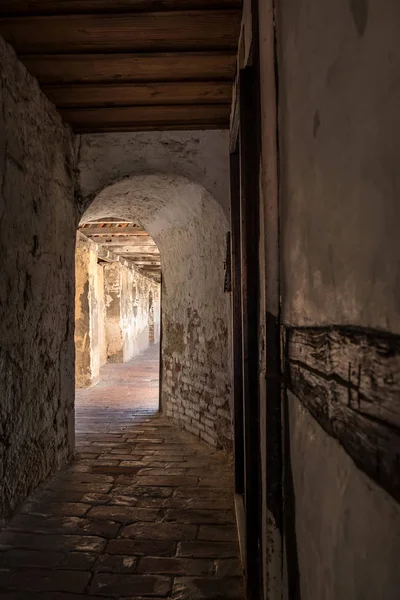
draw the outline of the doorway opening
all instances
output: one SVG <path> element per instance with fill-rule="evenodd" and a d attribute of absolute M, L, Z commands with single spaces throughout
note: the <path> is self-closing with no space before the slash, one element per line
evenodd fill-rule
<path fill-rule="evenodd" d="M 143 294 L 135 294 L 144 303 L 147 316 L 146 329 L 140 339 L 148 350 L 156 352 L 158 339 L 162 338 L 160 354 L 160 394 L 157 398 L 157 407 L 177 424 L 215 447 L 226 449 L 232 448 L 232 436 L 230 402 L 229 331 L 229 301 L 224 289 L 227 221 L 222 208 L 215 199 L 201 184 L 175 174 L 153 173 L 125 177 L 106 186 L 82 200 L 86 210 L 81 220 L 81 233 L 90 235 L 89 229 L 104 222 L 113 230 L 119 224 L 118 237 L 125 235 L 129 226 L 136 225 L 151 237 L 154 248 L 163 259 L 145 255 L 143 246 L 136 266 L 147 273 L 152 283 Z M 154 316 L 154 344 L 150 345 L 149 300 L 151 290 Z M 120 252 L 127 255 L 122 259 L 129 259 L 129 254 L 125 249 Z M 102 259 L 111 258 L 106 252 Z M 98 228 L 97 236 L 104 231 Z M 82 395 L 79 391 L 77 404 Z M 106 295 L 106 304 L 111 301 Z M 119 247 L 124 247 L 118 239 Z"/>
<path fill-rule="evenodd" d="M 77 233 L 75 261 L 76 279 L 75 314 L 75 373 L 77 402 L 105 405 L 109 407 L 145 408 L 152 412 L 159 411 L 159 388 L 160 290 L 161 269 L 160 254 L 156 244 L 139 222 L 115 217 L 104 216 L 93 220 L 82 220 Z"/>

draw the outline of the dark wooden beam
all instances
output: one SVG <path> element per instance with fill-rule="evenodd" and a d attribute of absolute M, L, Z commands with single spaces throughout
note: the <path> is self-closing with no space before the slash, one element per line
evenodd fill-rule
<path fill-rule="evenodd" d="M 113 251 L 115 252 L 114 253 L 124 257 L 124 258 L 128 258 L 132 260 L 137 263 L 153 265 L 160 265 L 161 260 L 160 262 L 159 256 L 149 255 L 136 255 L 128 252 L 122 252 L 122 253 Z"/>
<path fill-rule="evenodd" d="M 124 125 L 116 126 L 104 124 L 103 125 L 87 126 L 72 126 L 75 133 L 83 134 L 88 133 L 107 133 L 130 132 L 159 131 L 177 131 L 220 130 L 229 128 L 229 124 L 224 122 L 219 124 L 207 123 L 195 123 L 184 122 L 180 123 L 148 125 L 143 125 L 136 123 L 125 123 Z"/>
<path fill-rule="evenodd" d="M 229 105 L 200 105 L 190 106 L 180 105 L 182 106 L 129 107 L 59 110 L 61 116 L 78 131 L 99 131 L 104 130 L 108 127 L 124 130 L 139 128 L 158 129 L 163 126 L 174 128 L 178 126 L 202 128 L 206 126 L 217 128 L 224 128 L 229 126 Z"/>
<path fill-rule="evenodd" d="M 241 4 L 241 0 L 2 0 L 0 7 L 0 15 L 12 15 L 63 14 L 94 13 L 101 12 L 105 13 L 130 12 L 170 11 L 177 10 L 196 10 L 240 8 Z"/>
<path fill-rule="evenodd" d="M 193 81 L 198 80 L 211 81 L 232 80 L 235 72 L 236 57 L 234 53 L 196 52 L 184 52 L 182 53 L 135 54 L 75 54 L 53 55 L 49 54 L 29 55 L 22 55 L 20 58 L 30 72 L 43 84 L 102 83 L 152 82 L 175 81 Z"/>
<path fill-rule="evenodd" d="M 239 32 L 241 13 L 237 10 L 168 12 L 113 15 L 94 14 L 0 18 L 0 34 L 13 46 L 17 53 L 27 53 L 110 52 L 120 51 L 133 52 L 143 51 L 148 52 L 204 50 L 232 50 L 236 48 Z"/>
<path fill-rule="evenodd" d="M 153 273 L 157 273 L 161 272 L 161 266 L 159 265 L 156 266 L 152 265 L 146 265 L 138 264 L 137 267 L 143 270 L 148 271 Z M 130 261 L 133 262 L 135 265 L 135 262 L 134 261 Z"/>
<path fill-rule="evenodd" d="M 136 259 L 140 259 L 159 260 L 160 256 L 159 252 L 151 252 L 153 253 L 132 250 L 127 247 L 120 249 L 114 247 L 110 249 L 115 253 L 127 257 L 131 257 Z M 108 245 L 104 247 L 109 248 Z"/>
<path fill-rule="evenodd" d="M 137 263 L 145 263 L 147 264 L 156 266 L 160 264 L 160 260 L 159 256 L 147 256 L 149 257 L 138 255 L 133 255 L 129 253 L 115 253 L 125 258 L 129 258 Z"/>
<path fill-rule="evenodd" d="M 177 82 L 171 83 L 123 84 L 112 84 L 94 85 L 86 84 L 64 85 L 46 85 L 42 88 L 44 92 L 55 105 L 62 108 L 71 107 L 137 106 L 185 104 L 229 104 L 231 96 L 231 83 L 197 82 Z"/>
<path fill-rule="evenodd" d="M 143 236 L 129 236 L 131 235 L 122 238 L 118 236 L 114 237 L 110 236 L 100 238 L 101 244 L 106 247 L 115 248 L 123 248 L 125 247 L 142 249 L 146 251 L 158 251 L 157 245 L 153 241 L 150 237 L 146 238 Z M 85 235 L 87 231 L 86 229 L 82 231 Z"/>
<path fill-rule="evenodd" d="M 100 236 L 131 236 L 129 235 L 150 237 L 148 233 L 144 230 L 139 229 L 135 227 L 83 227 L 78 230 L 87 237 Z"/>
<path fill-rule="evenodd" d="M 361 327 L 332 326 L 332 327 L 297 328 L 287 327 L 286 332 L 286 383 L 289 389 L 303 404 L 326 431 L 337 439 L 358 466 L 399 501 L 400 489 L 400 336 Z"/>
<path fill-rule="evenodd" d="M 117 218 L 111 217 L 103 217 L 105 218 L 90 220 L 81 227 L 88 226 L 99 224 L 103 225 L 107 224 L 112 223 L 123 225 L 137 226 L 134 222 L 130 221 L 122 220 Z"/>
<path fill-rule="evenodd" d="M 113 251 L 121 253 L 122 252 L 139 253 L 144 254 L 159 255 L 159 251 L 157 245 L 147 245 L 131 244 L 129 239 L 121 240 L 120 238 L 118 243 L 114 244 L 106 243 L 103 238 L 100 239 L 101 243 L 104 247 L 109 248 Z"/>

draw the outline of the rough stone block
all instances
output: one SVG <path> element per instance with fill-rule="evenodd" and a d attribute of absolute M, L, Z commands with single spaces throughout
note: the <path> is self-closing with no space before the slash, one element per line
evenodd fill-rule
<path fill-rule="evenodd" d="M 177 556 L 197 558 L 236 558 L 238 555 L 238 547 L 236 543 L 220 542 L 196 541 L 183 541 L 178 544 Z"/>
<path fill-rule="evenodd" d="M 243 579 L 238 578 L 223 578 L 219 579 L 213 578 L 177 578 L 174 580 L 173 595 L 180 600 L 208 600 L 211 598 L 215 599 L 234 600 L 242 600 L 244 592 Z"/>
<path fill-rule="evenodd" d="M 83 592 L 89 582 L 91 577 L 91 573 L 80 571 L 71 571 L 36 569 L 26 569 L 19 572 L 0 570 L 0 587 L 10 589 L 25 590 L 29 592 L 43 592 L 48 591 L 71 592 Z"/>
<path fill-rule="evenodd" d="M 175 554 L 176 546 L 175 542 L 170 540 L 140 539 L 117 539 L 109 541 L 106 550 L 108 554 L 135 555 L 166 556 L 172 556 Z"/>
<path fill-rule="evenodd" d="M 212 573 L 214 566 L 213 560 L 199 559 L 173 558 L 165 557 L 144 557 L 141 560 L 137 570 L 140 573 L 150 573 L 170 575 L 195 575 L 199 576 L 209 575 Z"/>
<path fill-rule="evenodd" d="M 199 540 L 218 541 L 222 541 L 233 542 L 237 540 L 237 531 L 235 527 L 223 525 L 200 525 L 199 532 L 197 538 Z"/>
<path fill-rule="evenodd" d="M 127 523 L 139 521 L 155 521 L 159 512 L 157 509 L 141 508 L 126 506 L 98 506 L 90 509 L 90 510 L 87 516 L 91 519 L 111 519 L 118 522 Z"/>
<path fill-rule="evenodd" d="M 129 596 L 136 595 L 155 596 L 159 595 L 164 596 L 171 590 L 171 579 L 165 576 L 133 575 L 127 574 L 122 577 L 118 574 L 106 573 L 95 574 L 90 586 L 90 594 L 96 594 L 118 596 Z"/>
<path fill-rule="evenodd" d="M 132 573 L 135 571 L 138 560 L 138 556 L 122 555 L 112 555 L 104 554 L 99 556 L 93 569 L 97 572 L 125 573 Z"/>
<path fill-rule="evenodd" d="M 125 538 L 145 539 L 164 540 L 186 540 L 195 539 L 197 531 L 196 526 L 188 524 L 166 523 L 149 524 L 147 523 L 137 523 L 123 528 L 120 535 Z"/>

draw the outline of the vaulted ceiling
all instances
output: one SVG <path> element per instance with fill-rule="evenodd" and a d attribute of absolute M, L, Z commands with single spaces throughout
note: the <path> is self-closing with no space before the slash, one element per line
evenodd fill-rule
<path fill-rule="evenodd" d="M 44 92 L 56 106 L 64 119 L 78 132 L 223 128 L 228 127 L 232 85 L 235 69 L 241 12 L 241 0 L 0 0 L 0 33 L 14 48 L 27 68 L 39 81 Z"/>

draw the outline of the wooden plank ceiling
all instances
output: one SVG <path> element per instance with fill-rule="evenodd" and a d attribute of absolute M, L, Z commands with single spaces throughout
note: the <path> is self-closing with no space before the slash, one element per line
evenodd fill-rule
<path fill-rule="evenodd" d="M 226 128 L 229 124 L 232 82 L 234 77 L 241 13 L 241 0 L 0 0 L 0 33 L 14 48 L 30 72 L 37 77 L 45 93 L 56 106 L 62 116 L 78 132 L 130 131 L 141 130 Z"/>
<path fill-rule="evenodd" d="M 133 222 L 119 221 L 115 219 L 108 219 L 103 221 L 93 221 L 84 224 L 79 227 L 80 234 L 81 233 L 104 249 L 110 251 L 108 257 L 110 261 L 122 258 L 126 260 L 129 264 L 133 264 L 144 274 L 160 282 L 161 272 L 161 265 L 160 254 L 157 246 L 153 240 L 141 225 Z"/>

